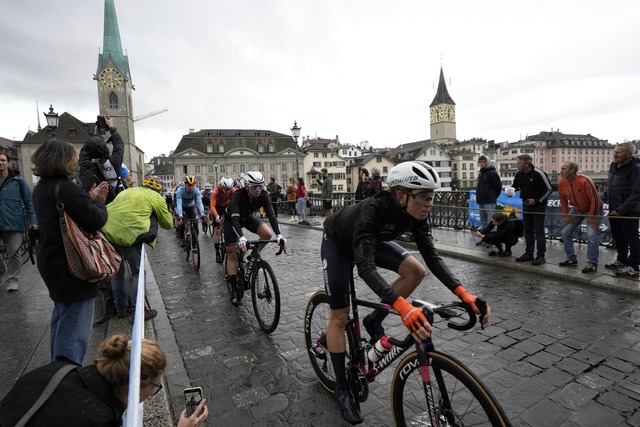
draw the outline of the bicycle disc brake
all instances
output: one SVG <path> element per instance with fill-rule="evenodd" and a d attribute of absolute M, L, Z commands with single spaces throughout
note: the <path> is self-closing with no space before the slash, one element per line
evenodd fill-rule
<path fill-rule="evenodd" d="M 352 365 L 348 367 L 347 374 L 347 380 L 349 387 L 359 402 L 364 402 L 368 399 L 369 391 L 368 382 L 366 378 L 362 372 L 359 367 Z"/>

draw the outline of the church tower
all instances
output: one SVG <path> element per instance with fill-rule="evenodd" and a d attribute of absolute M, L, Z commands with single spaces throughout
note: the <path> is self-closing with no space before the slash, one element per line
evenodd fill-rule
<path fill-rule="evenodd" d="M 441 66 L 438 88 L 435 97 L 430 105 L 430 140 L 440 145 L 454 142 L 456 139 L 455 104 L 448 92 L 442 68 Z"/>
<path fill-rule="evenodd" d="M 124 162 L 131 172 L 137 185 L 141 185 L 144 174 L 144 154 L 135 144 L 134 120 L 132 102 L 132 94 L 134 87 L 132 83 L 128 57 L 123 52 L 116 13 L 114 0 L 105 0 L 104 13 L 104 29 L 102 53 L 99 53 L 97 71 L 94 77 L 97 82 L 99 109 L 100 115 L 109 116 L 113 118 L 114 125 L 118 130 L 125 144 L 125 151 Z"/>

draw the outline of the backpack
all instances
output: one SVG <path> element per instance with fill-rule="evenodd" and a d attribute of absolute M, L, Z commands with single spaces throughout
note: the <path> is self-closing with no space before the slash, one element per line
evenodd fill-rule
<path fill-rule="evenodd" d="M 93 184 L 97 185 L 104 181 L 107 181 L 104 171 L 103 164 L 101 159 L 94 159 L 80 163 L 77 170 L 77 183 L 81 185 L 87 192 L 92 188 Z M 117 183 L 115 188 L 111 185 L 108 186 L 107 204 L 111 202 L 116 196 L 120 192 L 126 188 L 121 179 L 119 171 L 116 173 L 117 177 Z"/>
<path fill-rule="evenodd" d="M 516 220 L 513 220 L 515 227 L 515 236 L 519 238 L 524 236 L 524 225 L 523 221 L 519 219 L 514 219 Z"/>

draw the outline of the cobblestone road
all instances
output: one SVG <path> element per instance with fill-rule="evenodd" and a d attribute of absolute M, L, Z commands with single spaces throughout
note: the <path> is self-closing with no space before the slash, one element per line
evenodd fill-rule
<path fill-rule="evenodd" d="M 480 377 L 501 403 L 515 426 L 601 426 L 640 425 L 640 337 L 638 299 L 538 277 L 527 273 L 447 258 L 447 262 L 458 274 L 467 289 L 484 297 L 493 306 L 492 326 L 463 333 L 437 327 L 434 340 L 437 349 L 458 357 Z M 344 424 L 328 394 L 317 383 L 304 352 L 302 318 L 308 297 L 322 286 L 319 253 L 320 231 L 284 225 L 283 233 L 289 240 L 288 254 L 275 258 L 275 247 L 264 250 L 262 256 L 271 263 L 278 276 L 282 299 L 282 316 L 278 329 L 268 337 L 259 330 L 249 301 L 239 308 L 231 307 L 224 284 L 222 267 L 214 262 L 211 238 L 200 237 L 204 257 L 199 273 L 184 261 L 173 232 L 163 231 L 157 249 L 149 252 L 149 258 L 191 384 L 202 386 L 209 401 L 211 425 L 228 426 L 323 426 Z M 390 414 L 390 377 L 393 369 L 389 369 L 370 388 L 370 399 L 362 405 L 366 425 L 392 425 Z M 443 303 L 456 298 L 430 274 L 413 296 Z M 174 411 L 179 411 L 181 390 L 168 378 Z M 360 282 L 358 296 L 374 298 L 373 292 Z"/>

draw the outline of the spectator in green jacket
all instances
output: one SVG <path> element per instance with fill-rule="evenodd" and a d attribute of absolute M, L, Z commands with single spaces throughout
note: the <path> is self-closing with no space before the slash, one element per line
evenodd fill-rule
<path fill-rule="evenodd" d="M 128 287 L 125 281 L 125 268 L 123 262 L 117 276 L 111 282 L 117 316 L 122 318 L 127 316 L 130 296 L 132 309 L 135 313 L 142 244 L 147 243 L 153 248 L 156 242 L 158 224 L 165 229 L 169 229 L 173 227 L 172 218 L 164 199 L 159 192 L 164 187 L 162 181 L 155 177 L 148 177 L 143 180 L 143 187 L 134 187 L 121 192 L 107 207 L 108 219 L 102 230 L 107 238 L 129 264 L 131 280 L 131 293 L 126 292 Z M 157 310 L 145 309 L 145 320 L 153 319 L 157 314 Z"/>
<path fill-rule="evenodd" d="M 323 206 L 325 210 L 327 217 L 333 214 L 332 203 L 332 195 L 333 191 L 332 178 L 329 176 L 327 168 L 321 168 L 322 179 L 316 179 L 317 184 L 321 187 L 321 197 L 323 200 Z"/>

